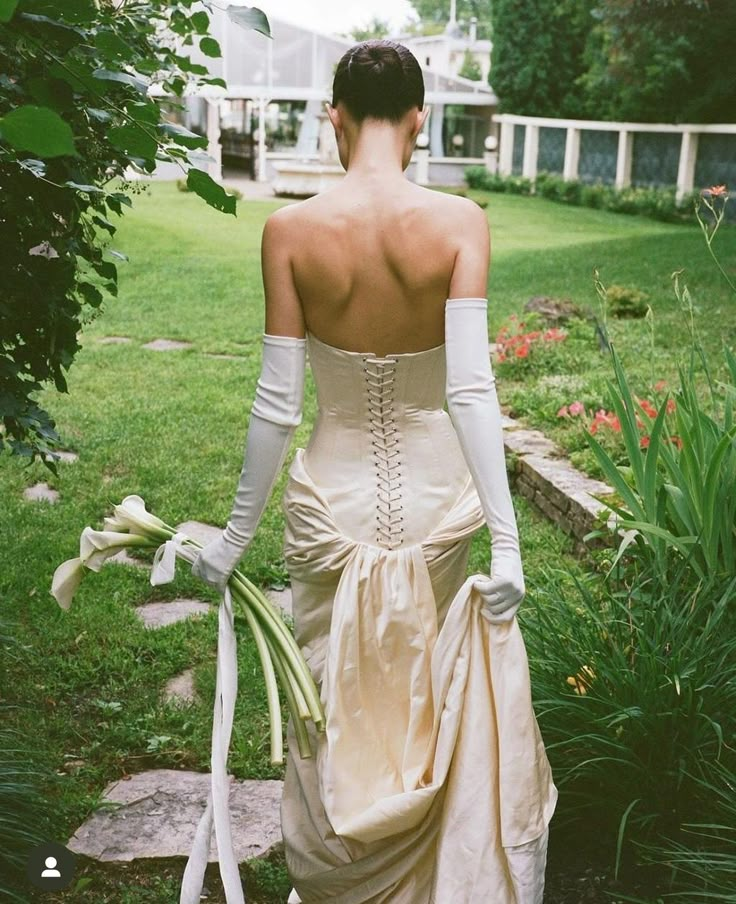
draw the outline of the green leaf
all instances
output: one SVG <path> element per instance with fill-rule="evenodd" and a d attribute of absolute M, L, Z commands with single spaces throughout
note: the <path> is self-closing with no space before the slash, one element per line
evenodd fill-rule
<path fill-rule="evenodd" d="M 79 184 L 73 181 L 66 181 L 64 184 L 77 190 L 90 193 L 100 193 L 104 194 L 105 190 L 99 187 L 91 185 Z"/>
<path fill-rule="evenodd" d="M 667 395 L 662 403 L 651 432 L 649 445 L 646 454 L 643 478 L 643 493 L 645 508 L 651 518 L 654 514 L 656 502 L 657 476 L 657 470 L 661 441 L 661 437 L 666 411 Z M 643 417 L 648 417 L 642 406 L 637 404 Z"/>
<path fill-rule="evenodd" d="M 108 138 L 112 145 L 130 156 L 151 159 L 155 157 L 158 145 L 155 139 L 151 137 L 138 126 L 130 125 L 112 127 L 108 132 Z"/>
<path fill-rule="evenodd" d="M 203 11 L 197 11 L 190 16 L 190 21 L 198 34 L 207 34 L 210 23 L 209 15 Z"/>
<path fill-rule="evenodd" d="M 80 156 L 75 149 L 72 131 L 69 125 L 54 111 L 48 108 L 34 105 L 24 105 L 13 110 L 0 120 L 0 129 L 4 140 L 18 150 L 28 150 L 45 158 L 64 156 Z"/>
<path fill-rule="evenodd" d="M 736 434 L 736 425 L 722 436 L 715 449 L 705 475 L 704 482 L 703 521 L 704 528 L 706 553 L 712 566 L 714 566 L 717 558 L 718 536 L 717 516 L 715 509 L 717 491 L 723 486 L 720 470 L 724 457 L 729 450 Z"/>
<path fill-rule="evenodd" d="M 217 58 L 222 56 L 220 45 L 214 38 L 208 36 L 201 39 L 199 45 L 201 51 L 207 56 Z"/>
<path fill-rule="evenodd" d="M 617 837 L 614 877 L 617 880 L 620 867 L 621 859 L 621 854 L 624 835 L 627 820 L 630 813 L 633 808 L 641 799 L 634 799 L 628 805 L 621 819 Z"/>
<path fill-rule="evenodd" d="M 95 46 L 105 54 L 110 57 L 116 57 L 126 61 L 134 58 L 135 52 L 133 48 L 112 31 L 98 31 L 95 35 L 94 40 Z"/>
<path fill-rule="evenodd" d="M 0 22 L 9 22 L 12 18 L 17 6 L 18 0 L 0 0 Z"/>
<path fill-rule="evenodd" d="M 97 68 L 91 73 L 95 78 L 103 80 L 114 81 L 132 86 L 141 93 L 145 95 L 150 84 L 150 80 L 145 80 L 126 72 Z"/>
<path fill-rule="evenodd" d="M 196 168 L 191 168 L 187 175 L 187 184 L 188 188 L 204 199 L 209 205 L 223 212 L 236 215 L 236 198 L 231 195 L 227 195 L 223 187 L 217 183 L 206 173 Z"/>
<path fill-rule="evenodd" d="M 272 38 L 269 22 L 265 14 L 260 9 L 253 7 L 236 7 L 231 5 L 227 7 L 227 13 L 230 20 L 248 30 L 254 30 L 265 35 L 267 37 Z"/>
<path fill-rule="evenodd" d="M 161 109 L 158 104 L 152 101 L 136 101 L 126 101 L 124 105 L 125 110 L 135 121 L 156 125 L 161 121 Z"/>
<path fill-rule="evenodd" d="M 166 122 L 159 125 L 159 130 L 171 136 L 175 142 L 189 148 L 204 148 L 208 146 L 208 139 L 176 123 Z"/>
<path fill-rule="evenodd" d="M 635 517 L 646 517 L 641 502 L 636 494 L 628 484 L 613 460 L 593 436 L 586 430 L 582 435 L 591 447 L 606 477 Z"/>

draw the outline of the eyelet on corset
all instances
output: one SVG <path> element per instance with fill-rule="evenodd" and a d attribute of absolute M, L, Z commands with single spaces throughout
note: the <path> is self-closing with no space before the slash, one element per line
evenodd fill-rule
<path fill-rule="evenodd" d="M 403 532 L 403 521 L 401 493 L 396 494 L 396 484 L 403 474 L 400 469 L 401 457 L 397 454 L 400 444 L 399 432 L 394 418 L 393 403 L 393 392 L 396 379 L 397 357 L 378 358 L 365 354 L 362 358 L 366 387 L 366 393 L 375 468 L 376 484 L 376 538 L 379 545 L 391 548 L 401 544 Z"/>

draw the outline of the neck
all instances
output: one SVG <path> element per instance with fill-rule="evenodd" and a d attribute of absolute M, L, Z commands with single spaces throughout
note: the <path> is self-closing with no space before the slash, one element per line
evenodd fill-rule
<path fill-rule="evenodd" d="M 346 169 L 346 176 L 365 178 L 380 178 L 382 182 L 393 179 L 405 180 L 404 167 L 405 140 L 403 135 L 397 133 L 396 127 L 390 126 L 372 125 L 363 127 L 358 135 L 351 150 Z"/>

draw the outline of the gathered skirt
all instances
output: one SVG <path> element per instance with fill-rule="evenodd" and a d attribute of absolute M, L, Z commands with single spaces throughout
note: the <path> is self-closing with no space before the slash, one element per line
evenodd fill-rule
<path fill-rule="evenodd" d="M 492 625 L 481 613 L 481 596 L 472 584 L 480 575 L 466 575 L 472 535 L 486 523 L 470 476 L 456 502 L 420 543 L 390 549 L 354 540 L 336 527 L 327 496 L 308 474 L 300 447 L 292 462 L 282 502 L 286 525 L 284 555 L 291 581 L 295 637 L 318 686 L 326 717 L 326 732 L 317 733 L 311 721 L 306 722 L 314 756 L 301 758 L 290 718 L 287 728 L 288 753 L 280 815 L 287 867 L 294 890 L 289 900 L 312 904 L 542 904 L 549 824 L 558 796 L 532 704 L 528 659 L 518 620 Z"/>

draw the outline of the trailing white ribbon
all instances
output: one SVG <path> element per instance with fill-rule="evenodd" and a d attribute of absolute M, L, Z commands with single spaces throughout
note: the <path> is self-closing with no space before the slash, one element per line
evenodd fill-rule
<path fill-rule="evenodd" d="M 198 548 L 191 545 L 184 545 L 186 540 L 191 544 L 191 539 L 183 532 L 178 532 L 156 549 L 150 579 L 150 583 L 154 586 L 170 582 L 174 579 L 176 559 L 177 554 L 188 562 L 192 563 L 199 552 Z"/>
<path fill-rule="evenodd" d="M 230 781 L 226 771 L 237 690 L 237 654 L 231 588 L 226 584 L 218 615 L 218 642 L 216 672 L 216 686 L 212 738 L 211 763 L 211 785 L 206 806 L 196 829 L 193 846 L 184 871 L 178 904 L 199 904 L 208 860 L 214 821 L 219 867 L 227 904 L 246 904 L 233 845 L 229 806 Z M 189 538 L 183 532 L 179 532 L 156 549 L 150 581 L 153 586 L 173 581 L 177 554 L 192 563 L 199 551 L 196 547 L 183 544 Z"/>

